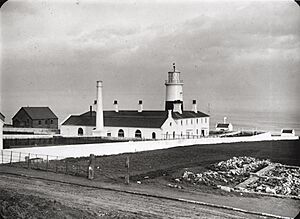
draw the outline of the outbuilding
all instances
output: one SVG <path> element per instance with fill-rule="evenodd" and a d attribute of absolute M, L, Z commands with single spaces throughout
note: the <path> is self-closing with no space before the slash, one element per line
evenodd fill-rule
<path fill-rule="evenodd" d="M 49 107 L 22 107 L 15 115 L 12 119 L 13 123 L 13 127 L 26 128 L 43 128 L 54 129 L 58 129 L 58 118 Z"/>
<path fill-rule="evenodd" d="M 293 129 L 282 129 L 281 132 L 281 136 L 295 136 L 295 130 Z"/>

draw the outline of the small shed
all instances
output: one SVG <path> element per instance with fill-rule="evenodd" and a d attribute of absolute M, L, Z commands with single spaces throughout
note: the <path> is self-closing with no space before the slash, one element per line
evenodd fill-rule
<path fill-rule="evenodd" d="M 216 126 L 216 131 L 233 131 L 233 127 L 231 123 L 217 123 Z"/>
<path fill-rule="evenodd" d="M 282 129 L 281 132 L 281 136 L 295 136 L 295 130 L 293 129 Z"/>

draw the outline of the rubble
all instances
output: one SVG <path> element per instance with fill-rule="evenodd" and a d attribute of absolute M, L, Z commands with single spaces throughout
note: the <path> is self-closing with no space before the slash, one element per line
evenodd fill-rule
<path fill-rule="evenodd" d="M 247 185 L 247 190 L 249 191 L 256 192 L 260 192 L 274 194 L 285 195 L 300 196 L 300 169 L 298 168 L 291 168 L 285 167 L 281 165 L 277 165 L 275 168 L 268 172 L 264 174 L 264 176 L 259 178 L 257 181 Z"/>
<path fill-rule="evenodd" d="M 196 173 L 186 170 L 181 177 L 173 180 L 177 183 L 185 182 L 193 184 L 193 185 L 202 184 L 209 186 L 215 186 L 225 191 L 229 191 L 233 190 L 228 186 L 238 186 L 235 190 L 249 192 L 257 192 L 278 195 L 283 195 L 300 196 L 300 167 L 289 167 L 276 163 L 272 163 L 268 160 L 260 160 L 255 158 L 243 156 L 245 157 L 234 157 L 231 159 L 214 164 L 210 166 L 209 170 L 200 173 Z M 240 187 L 241 183 L 250 177 L 255 177 L 254 179 L 244 186 Z M 264 170 L 260 171 L 259 170 L 264 168 Z"/>
<path fill-rule="evenodd" d="M 250 173 L 255 172 L 269 165 L 271 161 L 265 160 L 259 160 L 251 157 L 247 157 L 234 157 L 228 160 L 220 162 L 211 166 L 209 170 L 202 173 L 194 173 L 190 171 L 185 171 L 182 176 L 182 180 L 188 182 L 195 184 L 202 184 L 210 186 L 225 185 L 235 185 L 243 181 L 250 176 Z"/>

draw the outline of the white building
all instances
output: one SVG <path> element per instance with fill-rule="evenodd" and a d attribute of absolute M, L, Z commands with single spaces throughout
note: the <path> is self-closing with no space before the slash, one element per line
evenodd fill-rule
<path fill-rule="evenodd" d="M 293 129 L 282 129 L 281 132 L 281 136 L 295 136 L 295 130 Z"/>
<path fill-rule="evenodd" d="M 223 123 L 217 123 L 216 126 L 216 131 L 233 131 L 233 125 L 231 123 L 227 123 L 227 117 L 224 117 Z"/>
<path fill-rule="evenodd" d="M 5 119 L 4 115 L 0 113 L 0 150 L 4 149 L 3 148 L 3 131 L 4 119 Z"/>
<path fill-rule="evenodd" d="M 79 115 L 71 115 L 61 124 L 61 134 L 65 136 L 88 136 L 92 135 L 97 136 L 104 136 L 132 138 L 160 139 L 189 138 L 195 138 L 209 135 L 209 115 L 198 111 L 197 108 L 196 100 L 193 100 L 193 105 L 192 110 L 188 111 L 183 110 L 183 82 L 180 78 L 180 72 L 176 70 L 175 65 L 173 65 L 173 71 L 168 73 L 168 79 L 165 83 L 166 87 L 166 95 L 165 110 L 143 110 L 143 104 L 141 100 L 139 101 L 138 110 L 119 110 L 118 104 L 115 99 L 114 104 L 115 110 L 109 111 L 103 111 L 102 100 L 102 81 L 97 81 L 97 112 L 93 111 L 90 107 L 90 111 Z"/>

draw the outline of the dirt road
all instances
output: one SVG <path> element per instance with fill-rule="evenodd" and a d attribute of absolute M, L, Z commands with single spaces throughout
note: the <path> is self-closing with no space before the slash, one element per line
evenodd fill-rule
<path fill-rule="evenodd" d="M 199 205 L 159 199 L 157 198 L 132 195 L 120 192 L 101 190 L 41 180 L 35 180 L 22 177 L 7 175 L 0 175 L 0 191 L 1 213 L 4 218 L 258 218 L 256 216 L 209 207 L 199 206 Z M 6 205 L 6 208 L 2 207 Z"/>

